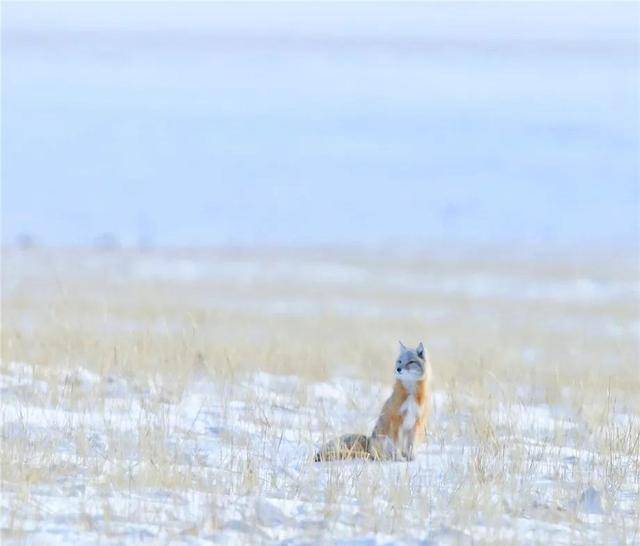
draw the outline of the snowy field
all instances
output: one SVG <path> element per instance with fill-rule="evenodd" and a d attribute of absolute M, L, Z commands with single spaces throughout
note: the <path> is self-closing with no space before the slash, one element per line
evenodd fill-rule
<path fill-rule="evenodd" d="M 319 544 L 640 544 L 640 411 L 638 365 L 638 286 L 634 267 L 618 259 L 582 260 L 544 256 L 514 260 L 486 256 L 473 260 L 452 256 L 353 254 L 327 251 L 248 253 L 237 251 L 5 251 L 3 256 L 2 405 L 2 544 Z M 391 387 L 391 373 L 398 338 L 413 343 L 422 338 L 431 350 L 435 375 L 433 413 L 427 438 L 413 463 L 309 462 L 315 448 L 327 437 L 348 432 L 369 432 Z"/>

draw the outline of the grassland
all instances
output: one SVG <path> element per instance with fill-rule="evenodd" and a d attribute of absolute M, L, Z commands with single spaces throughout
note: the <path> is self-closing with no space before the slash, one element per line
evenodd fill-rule
<path fill-rule="evenodd" d="M 3 253 L 2 300 L 2 536 L 4 544 L 101 543 L 305 543 L 552 544 L 638 544 L 640 540 L 640 360 L 638 351 L 639 295 L 637 263 L 617 257 L 466 255 L 312 250 L 247 252 L 238 250 L 126 251 L 7 249 Z M 432 354 L 434 373 L 434 410 L 427 441 L 414 463 L 309 463 L 309 456 L 323 439 L 342 432 L 368 432 L 391 385 L 391 372 L 398 338 L 410 344 L 423 339 Z"/>

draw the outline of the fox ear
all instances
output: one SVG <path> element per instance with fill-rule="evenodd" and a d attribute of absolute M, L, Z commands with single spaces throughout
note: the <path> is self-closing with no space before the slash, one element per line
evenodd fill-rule
<path fill-rule="evenodd" d="M 401 342 L 403 341 L 399 341 L 400 352 L 403 353 L 407 351 L 407 347 Z"/>
<path fill-rule="evenodd" d="M 425 355 L 425 350 L 422 342 L 420 342 L 417 347 L 416 352 L 419 357 L 423 359 L 424 359 Z"/>

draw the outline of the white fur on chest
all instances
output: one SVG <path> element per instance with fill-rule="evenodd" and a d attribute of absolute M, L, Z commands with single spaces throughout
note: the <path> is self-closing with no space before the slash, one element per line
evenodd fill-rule
<path fill-rule="evenodd" d="M 420 408 L 414 396 L 410 394 L 401 406 L 400 409 L 400 413 L 404 416 L 402 426 L 403 429 L 408 431 L 414 428 L 416 424 L 420 414 Z"/>

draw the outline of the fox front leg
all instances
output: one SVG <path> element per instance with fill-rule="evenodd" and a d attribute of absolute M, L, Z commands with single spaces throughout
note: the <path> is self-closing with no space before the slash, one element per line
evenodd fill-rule
<path fill-rule="evenodd" d="M 405 461 L 410 460 L 410 455 L 409 450 L 411 442 L 411 434 L 409 431 L 401 430 L 398 436 L 396 447 L 396 455 L 395 460 L 401 461 Z"/>
<path fill-rule="evenodd" d="M 414 451 L 415 433 L 407 433 L 404 439 L 402 452 L 403 458 L 407 461 L 414 461 Z"/>

